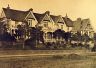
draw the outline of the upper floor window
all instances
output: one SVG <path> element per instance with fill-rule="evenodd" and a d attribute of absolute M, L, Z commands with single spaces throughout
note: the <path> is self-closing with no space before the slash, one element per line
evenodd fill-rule
<path fill-rule="evenodd" d="M 27 22 L 28 22 L 28 26 L 31 27 L 32 27 L 32 19 L 28 19 Z"/>
<path fill-rule="evenodd" d="M 48 22 L 46 20 L 44 23 L 44 27 L 48 27 Z"/>
<path fill-rule="evenodd" d="M 63 29 L 63 25 L 61 25 L 61 29 Z"/>

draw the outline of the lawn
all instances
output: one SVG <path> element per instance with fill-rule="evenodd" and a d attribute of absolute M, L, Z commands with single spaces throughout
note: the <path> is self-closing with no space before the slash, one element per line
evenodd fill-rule
<path fill-rule="evenodd" d="M 3 58 L 5 57 L 0 58 L 0 68 L 96 68 L 96 60 L 95 55 L 91 56 L 82 56 L 75 54 L 71 54 L 67 55 L 53 55 L 39 56 L 33 56 L 27 57 L 29 56 L 25 57 L 7 57 Z"/>

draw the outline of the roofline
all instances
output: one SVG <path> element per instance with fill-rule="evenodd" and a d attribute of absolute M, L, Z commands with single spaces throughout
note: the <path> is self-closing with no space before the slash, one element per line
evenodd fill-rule
<path fill-rule="evenodd" d="M 19 11 L 23 12 L 27 12 L 28 10 L 25 11 L 21 10 L 11 9 L 10 7 L 10 10 Z M 7 8 L 1 8 L 4 9 L 9 9 Z"/>

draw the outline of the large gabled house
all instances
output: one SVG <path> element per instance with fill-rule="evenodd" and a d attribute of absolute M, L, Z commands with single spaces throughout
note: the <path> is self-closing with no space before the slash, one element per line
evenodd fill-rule
<path fill-rule="evenodd" d="M 3 8 L 3 10 L 1 14 L 1 19 L 2 17 L 4 21 L 3 21 L 8 27 L 7 31 L 11 33 L 13 32 L 11 31 L 15 31 L 17 29 L 18 25 L 25 26 L 27 25 L 30 29 L 30 27 L 35 27 L 38 22 L 33 13 L 33 9 L 29 9 L 28 11 L 23 11 L 11 9 L 9 6 L 7 8 Z"/>

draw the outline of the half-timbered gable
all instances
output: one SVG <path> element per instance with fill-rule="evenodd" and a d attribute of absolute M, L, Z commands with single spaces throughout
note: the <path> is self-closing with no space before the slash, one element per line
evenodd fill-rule
<path fill-rule="evenodd" d="M 67 27 L 65 22 L 62 16 L 61 15 L 57 16 L 51 15 L 52 19 L 54 20 L 55 24 L 54 26 L 58 29 L 65 30 L 63 31 L 67 32 Z"/>
<path fill-rule="evenodd" d="M 29 9 L 29 13 L 27 15 L 24 20 L 27 21 L 27 25 L 30 27 L 35 27 L 37 23 L 38 23 L 36 18 L 35 17 L 33 13 L 33 9 Z"/>
<path fill-rule="evenodd" d="M 49 11 L 46 12 L 42 14 L 36 13 L 34 13 L 34 14 L 37 20 L 38 20 L 38 24 L 37 25 L 42 27 L 42 30 L 45 32 L 53 32 L 54 31 L 53 27 L 53 23 L 54 23 L 52 19 L 49 14 Z"/>

